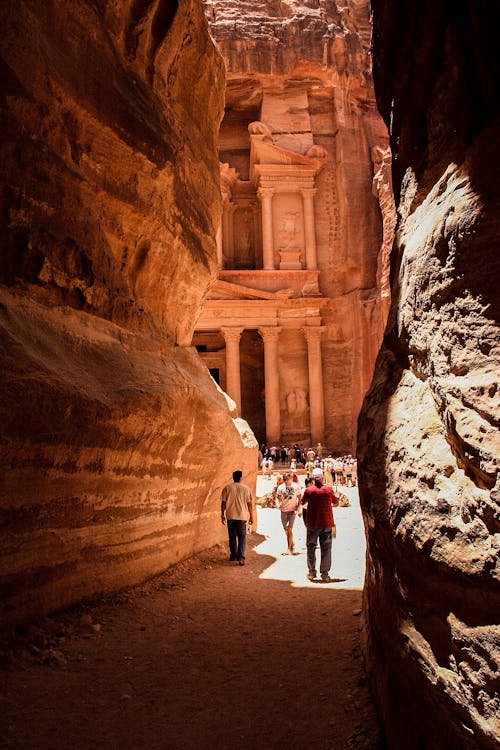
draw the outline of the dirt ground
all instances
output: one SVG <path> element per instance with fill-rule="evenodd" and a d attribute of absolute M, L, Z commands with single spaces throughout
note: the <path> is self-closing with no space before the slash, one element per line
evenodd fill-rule
<path fill-rule="evenodd" d="M 280 750 L 291 748 L 382 750 L 384 746 L 367 684 L 360 653 L 360 612 L 364 565 L 365 543 L 356 489 L 347 490 L 352 506 L 336 510 L 338 536 L 335 542 L 331 584 L 312 583 L 306 580 L 305 533 L 301 518 L 296 521 L 297 556 L 283 556 L 285 538 L 276 509 L 258 509 L 259 532 L 248 537 L 247 563 L 243 568 L 229 561 L 225 544 L 181 564 L 137 588 L 60 613 L 23 630 L 3 641 L 0 701 L 0 748 L 31 750 L 233 750 Z M 263 493 L 266 480 L 259 479 L 258 492 Z"/>

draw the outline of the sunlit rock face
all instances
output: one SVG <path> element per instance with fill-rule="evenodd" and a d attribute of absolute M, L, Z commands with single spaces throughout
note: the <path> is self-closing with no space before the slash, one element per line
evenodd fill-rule
<path fill-rule="evenodd" d="M 95 593 L 134 583 L 219 540 L 223 532 L 217 511 L 220 489 L 238 465 L 252 484 L 257 459 L 254 438 L 188 345 L 201 301 L 216 272 L 215 230 L 221 213 L 216 136 L 223 109 L 224 65 L 210 37 L 199 1 L 62 3 L 22 1 L 0 9 L 3 97 L 1 101 L 2 249 L 0 260 L 0 477 L 2 625 L 20 622 Z"/>
<path fill-rule="evenodd" d="M 375 358 L 383 334 L 389 305 L 388 256 L 392 244 L 395 214 L 391 184 L 387 129 L 376 109 L 371 73 L 369 46 L 369 2 L 302 1 L 206 0 L 204 4 L 212 33 L 221 50 L 227 69 L 226 110 L 219 138 L 220 161 L 231 169 L 235 186 L 229 207 L 236 211 L 234 220 L 236 227 L 239 212 L 238 191 L 247 199 L 246 187 L 252 180 L 249 128 L 256 120 L 274 146 L 288 152 L 290 163 L 302 156 L 325 156 L 316 179 L 314 200 L 318 279 L 303 288 L 302 297 L 321 297 L 322 355 L 325 423 L 321 441 L 330 451 L 355 451 L 357 415 L 372 375 Z M 283 315 L 280 357 L 285 364 L 280 372 L 281 384 L 293 394 L 298 386 L 305 393 L 308 388 L 306 368 L 302 367 L 299 348 L 296 365 L 285 366 L 291 347 L 304 346 L 302 332 L 294 333 L 292 346 L 285 340 L 289 324 Z M 300 216 L 300 206 L 277 192 L 273 199 L 275 244 L 279 244 L 280 214 Z M 278 260 L 275 266 L 282 273 L 282 293 L 292 286 Z M 284 391 L 281 406 L 282 426 L 288 417 Z M 255 197 L 255 211 L 261 223 L 262 206 Z M 291 442 L 311 439 L 294 433 Z M 304 419 L 303 432 L 307 435 L 308 419 Z M 274 292 L 280 277 L 274 276 Z"/>
<path fill-rule="evenodd" d="M 203 294 L 214 272 L 213 225 L 218 216 L 219 197 L 215 140 L 223 87 L 222 65 L 207 32 L 197 2 L 123 3 L 119 10 L 114 2 L 77 3 L 70 13 L 65 4 L 54 1 L 40 4 L 25 2 L 2 9 L 2 57 L 6 82 L 2 114 L 3 228 L 5 245 L 0 262 L 0 282 L 19 285 L 54 304 L 64 304 L 136 328 L 156 328 L 175 343 L 186 343 Z"/>
<path fill-rule="evenodd" d="M 500 665 L 500 527 L 498 483 L 499 434 L 498 341 L 498 290 L 500 210 L 500 180 L 498 96 L 499 68 L 495 34 L 500 18 L 493 4 L 423 2 L 406 12 L 401 2 L 373 1 L 375 83 L 380 109 L 390 127 L 394 153 L 394 181 L 400 214 L 393 267 L 393 303 L 387 333 L 359 423 L 360 484 L 368 534 L 368 571 L 365 601 L 370 665 L 391 748 L 490 749 L 498 746 L 500 734 L 498 684 Z"/>

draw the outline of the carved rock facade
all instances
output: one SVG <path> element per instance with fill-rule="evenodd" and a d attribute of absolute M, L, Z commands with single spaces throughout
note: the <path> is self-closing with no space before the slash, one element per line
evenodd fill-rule
<path fill-rule="evenodd" d="M 256 2 L 211 0 L 204 3 L 211 28 L 227 66 L 226 110 L 219 137 L 224 212 L 218 234 L 219 275 L 206 300 L 193 340 L 215 377 L 234 399 L 260 441 L 275 444 L 323 445 L 334 451 L 355 450 L 357 413 L 369 383 L 389 308 L 388 257 L 396 218 L 390 181 L 390 153 L 386 128 L 377 112 L 371 80 L 368 47 L 369 3 L 351 3 L 341 10 L 335 2 Z"/>
<path fill-rule="evenodd" d="M 215 136 L 222 113 L 223 75 L 222 61 L 210 37 L 199 1 L 150 3 L 31 2 L 23 0 L 1 6 L 1 56 L 5 83 L 1 108 L 2 148 L 2 250 L 0 260 L 0 418 L 1 618 L 4 625 L 32 618 L 92 594 L 135 583 L 225 536 L 217 513 L 220 491 L 238 464 L 251 484 L 255 478 L 256 444 L 252 434 L 213 382 L 190 343 L 201 300 L 216 274 L 215 230 L 220 216 L 219 172 Z"/>
<path fill-rule="evenodd" d="M 498 7 L 472 3 L 422 2 L 409 11 L 408 4 L 373 0 L 375 80 L 380 109 L 392 130 L 395 190 L 399 197 L 399 220 L 393 270 L 393 300 L 388 329 L 359 423 L 360 486 L 368 536 L 368 572 L 365 596 L 365 615 L 368 627 L 367 653 L 391 748 L 493 750 L 500 739 L 498 680 L 500 668 L 500 517 L 498 477 L 499 443 L 499 374 L 498 299 L 500 184 L 498 85 L 500 80 L 496 41 Z"/>

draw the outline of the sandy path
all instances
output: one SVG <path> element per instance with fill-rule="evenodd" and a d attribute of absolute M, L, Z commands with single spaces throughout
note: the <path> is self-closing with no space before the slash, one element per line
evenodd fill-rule
<path fill-rule="evenodd" d="M 285 537 L 276 510 L 259 509 L 259 533 L 251 536 L 245 568 L 228 562 L 225 544 L 182 564 L 137 589 L 91 605 L 82 606 L 26 629 L 17 639 L 18 652 L 6 642 L 0 696 L 1 748 L 68 750 L 182 750 L 314 748 L 318 750 L 349 748 L 382 749 L 377 723 L 363 671 L 359 648 L 360 609 L 364 562 L 364 538 L 356 490 L 348 490 L 354 506 L 336 510 L 338 530 L 332 575 L 342 581 L 325 585 L 307 582 L 305 554 L 282 557 Z M 299 551 L 306 539 L 301 519 L 297 520 L 296 538 Z"/>

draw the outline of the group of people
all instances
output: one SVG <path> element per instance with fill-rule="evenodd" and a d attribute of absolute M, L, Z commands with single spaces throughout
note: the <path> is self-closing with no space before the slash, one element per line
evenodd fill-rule
<path fill-rule="evenodd" d="M 282 481 L 276 489 L 276 504 L 281 513 L 281 520 L 287 541 L 287 554 L 294 554 L 293 527 L 297 516 L 302 516 L 306 527 L 306 537 L 308 580 L 313 581 L 331 582 L 330 571 L 332 559 L 332 540 L 335 536 L 336 528 L 332 508 L 338 504 L 338 499 L 331 486 L 325 483 L 323 469 L 318 466 L 313 469 L 310 477 L 306 477 L 303 491 L 293 473 L 285 473 Z M 233 482 L 224 487 L 221 498 L 221 522 L 227 525 L 231 561 L 236 561 L 241 565 L 245 564 L 246 539 L 247 527 L 253 523 L 252 497 L 249 488 L 241 482 L 242 472 L 238 470 L 233 473 Z M 320 577 L 318 580 L 316 552 L 318 542 L 320 549 Z"/>
<path fill-rule="evenodd" d="M 288 464 L 293 458 L 298 463 L 304 464 L 306 459 L 306 454 L 298 444 L 294 444 L 293 446 L 285 445 L 280 446 L 272 445 L 269 448 L 266 444 L 262 444 L 259 449 L 259 466 L 261 466 L 263 460 L 270 460 L 274 465 L 275 463 Z"/>
<path fill-rule="evenodd" d="M 314 468 L 320 468 L 324 475 L 325 483 L 332 487 L 339 485 L 349 487 L 357 486 L 357 459 L 350 454 L 346 454 L 338 457 L 334 457 L 330 454 L 324 458 L 322 452 L 311 448 L 304 455 L 301 451 L 301 462 L 293 455 L 289 462 L 290 471 L 295 472 L 301 464 L 305 469 L 307 476 L 311 478 Z M 272 478 L 275 465 L 272 455 L 267 452 L 260 462 L 259 466 L 264 477 Z M 280 460 L 281 464 L 286 463 Z M 319 443 L 317 447 L 321 447 Z"/>
<path fill-rule="evenodd" d="M 320 458 L 309 459 L 306 463 L 305 468 L 308 476 L 311 476 L 314 468 L 321 468 L 325 476 L 325 482 L 331 486 L 338 485 L 353 487 L 357 485 L 357 459 L 349 454 L 340 457 L 334 458 L 330 455 L 325 458 Z"/>

